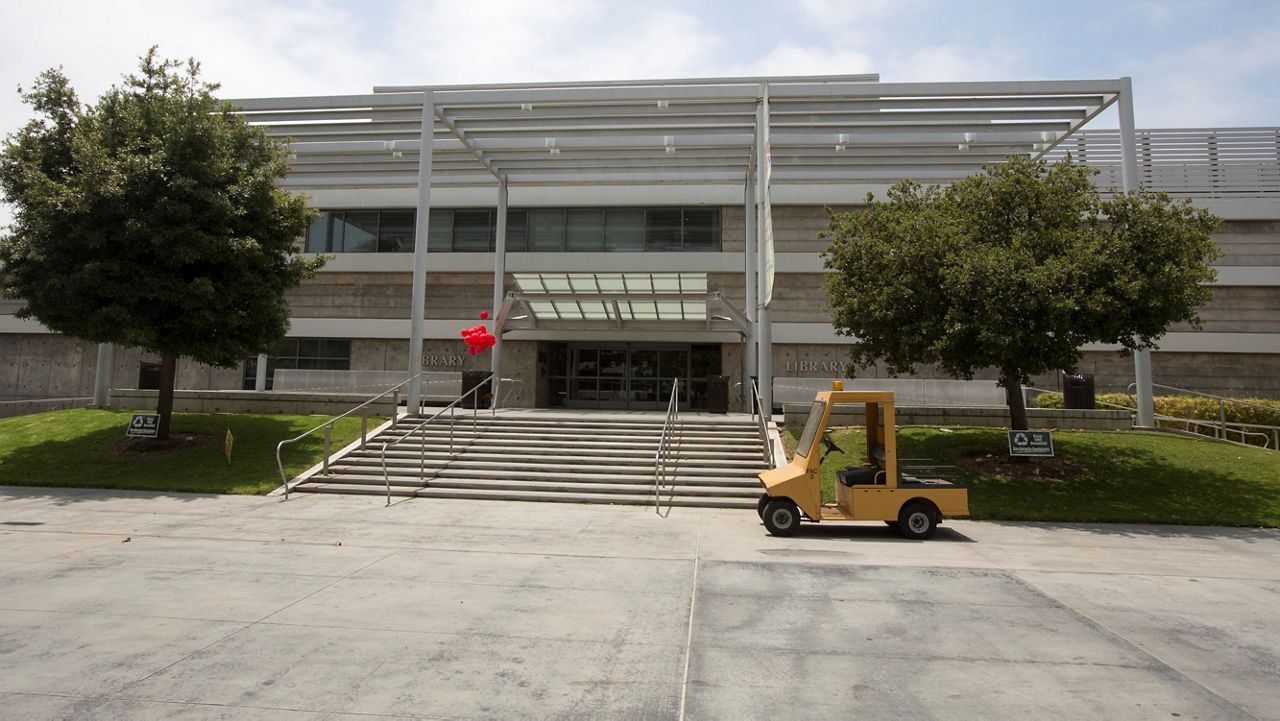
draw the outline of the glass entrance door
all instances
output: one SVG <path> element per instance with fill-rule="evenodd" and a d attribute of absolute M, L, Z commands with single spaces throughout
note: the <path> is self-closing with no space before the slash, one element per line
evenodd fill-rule
<path fill-rule="evenodd" d="M 681 379 L 679 402 L 682 408 L 688 407 L 691 360 L 690 346 L 643 344 L 569 344 L 566 373 L 563 378 L 551 377 L 553 403 L 560 399 L 568 407 L 614 409 L 666 409 L 675 378 Z"/>

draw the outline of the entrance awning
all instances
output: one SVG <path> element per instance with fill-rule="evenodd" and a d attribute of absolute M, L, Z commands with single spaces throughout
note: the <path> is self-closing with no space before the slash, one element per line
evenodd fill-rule
<path fill-rule="evenodd" d="M 518 273 L 514 275 L 517 290 L 509 293 L 496 321 L 497 331 L 549 328 L 613 329 L 732 330 L 747 336 L 750 332 L 748 319 L 717 291 L 709 290 L 707 273 Z"/>

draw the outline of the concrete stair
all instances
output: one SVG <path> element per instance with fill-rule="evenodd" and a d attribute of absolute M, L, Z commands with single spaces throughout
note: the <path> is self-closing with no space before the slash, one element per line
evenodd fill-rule
<path fill-rule="evenodd" d="M 386 458 L 392 496 L 404 496 L 646 505 L 654 503 L 654 459 L 666 414 L 509 410 L 494 415 L 484 412 L 475 417 L 459 415 L 452 430 L 452 452 L 447 419 L 410 433 L 406 440 L 387 449 Z M 749 417 L 683 414 L 672 437 L 674 451 L 668 474 L 669 487 L 661 489 L 662 505 L 733 508 L 753 508 L 762 490 L 756 475 L 765 468 L 757 423 Z M 382 445 L 400 438 L 422 422 L 422 417 L 405 416 L 367 442 L 364 449 L 355 448 L 331 457 L 328 474 L 317 472 L 292 487 L 293 492 L 386 494 L 381 457 Z"/>

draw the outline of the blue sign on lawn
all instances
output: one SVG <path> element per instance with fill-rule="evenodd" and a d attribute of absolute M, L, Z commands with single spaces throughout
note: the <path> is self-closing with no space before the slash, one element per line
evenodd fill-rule
<path fill-rule="evenodd" d="M 126 437 L 143 437 L 154 438 L 158 436 L 158 429 L 160 416 L 158 414 L 136 413 L 132 415 L 132 417 L 126 432 Z"/>
<path fill-rule="evenodd" d="M 1008 438 L 1009 452 L 1010 456 L 1035 457 L 1050 457 L 1054 455 L 1052 443 L 1051 432 L 1047 431 L 1009 431 Z"/>

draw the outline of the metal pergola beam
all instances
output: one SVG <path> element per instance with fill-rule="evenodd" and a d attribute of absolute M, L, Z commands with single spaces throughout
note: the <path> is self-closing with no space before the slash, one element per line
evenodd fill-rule
<path fill-rule="evenodd" d="M 771 404 L 772 355 L 766 267 L 769 263 L 763 158 L 768 147 L 774 183 L 892 183 L 904 178 L 940 183 L 963 177 L 1008 154 L 1042 157 L 1121 97 L 1125 187 L 1134 186 L 1131 93 L 1129 79 L 989 82 L 880 83 L 875 75 L 721 78 L 379 88 L 371 94 L 234 100 L 230 104 L 269 135 L 289 142 L 294 164 L 283 184 L 296 188 L 418 188 L 417 238 L 426 239 L 432 186 L 499 188 L 498 207 L 504 207 L 506 186 L 557 186 L 687 184 L 740 185 L 749 174 L 755 177 L 743 212 L 757 211 L 754 236 L 744 238 L 759 256 L 754 308 L 744 315 L 716 293 L 552 293 L 503 295 L 503 272 L 499 263 L 493 282 L 497 330 L 539 325 L 530 302 L 569 303 L 585 316 L 584 302 L 605 303 L 605 319 L 560 321 L 581 328 L 720 328 L 727 325 L 759 342 L 757 361 L 764 403 Z M 415 247 L 409 369 L 412 376 L 421 366 L 427 256 L 425 241 Z M 684 302 L 702 299 L 706 304 L 706 318 L 679 321 L 623 319 L 630 302 L 680 303 L 679 316 L 684 317 Z M 410 384 L 411 411 L 422 396 L 419 382 Z M 1145 357 L 1137 358 L 1140 386 Z"/>

